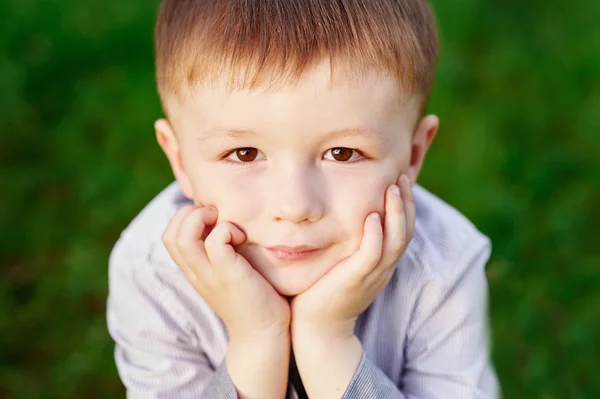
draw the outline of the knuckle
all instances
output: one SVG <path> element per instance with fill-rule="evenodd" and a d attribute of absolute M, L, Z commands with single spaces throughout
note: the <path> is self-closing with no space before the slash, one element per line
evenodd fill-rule
<path fill-rule="evenodd" d="M 389 282 L 393 275 L 397 267 L 397 262 L 392 262 L 390 266 L 389 266 L 383 271 L 381 281 L 383 286 L 384 286 Z"/>
<path fill-rule="evenodd" d="M 230 231 L 233 226 L 234 225 L 230 222 L 225 220 L 224 221 L 220 221 L 217 225 L 223 232 L 228 231 Z"/>
<path fill-rule="evenodd" d="M 386 260 L 385 265 L 386 265 L 384 269 L 387 270 L 391 270 L 395 269 L 398 262 L 400 258 L 401 254 L 394 254 L 387 259 Z"/>
<path fill-rule="evenodd" d="M 197 221 L 198 219 L 202 220 L 204 215 L 204 213 L 203 208 L 195 208 L 191 210 L 188 217 L 193 218 L 194 221 Z"/>
<path fill-rule="evenodd" d="M 178 212 L 179 213 L 183 214 L 191 211 L 195 208 L 194 205 L 189 204 L 181 207 Z"/>
<path fill-rule="evenodd" d="M 172 245 L 175 247 L 181 248 L 187 245 L 188 239 L 186 235 L 184 234 L 180 234 L 175 237 L 174 237 L 172 241 Z"/>
<path fill-rule="evenodd" d="M 194 283 L 196 281 L 196 277 L 195 274 L 190 271 L 189 268 L 188 268 L 184 266 L 178 265 L 179 269 L 190 283 Z"/>
<path fill-rule="evenodd" d="M 206 252 L 209 256 L 214 253 L 217 247 L 217 244 L 214 239 L 212 240 L 210 240 L 207 238 L 204 243 L 204 247 Z"/>
<path fill-rule="evenodd" d="M 346 284 L 346 289 L 348 292 L 350 296 L 355 295 L 360 292 L 360 291 L 365 284 L 367 279 L 367 276 L 363 274 L 354 279 Z"/>
<path fill-rule="evenodd" d="M 375 252 L 368 254 L 365 258 L 365 263 L 368 265 L 373 267 L 377 265 L 381 258 L 380 254 Z"/>
<path fill-rule="evenodd" d="M 395 255 L 401 253 L 403 250 L 405 246 L 405 240 L 399 239 L 397 240 L 395 240 L 391 245 L 390 252 Z"/>
<path fill-rule="evenodd" d="M 175 214 L 171 220 L 171 224 L 177 223 L 180 224 L 188 217 L 191 212 L 192 212 L 193 208 L 191 205 L 186 205 L 179 209 Z"/>
<path fill-rule="evenodd" d="M 203 220 L 207 220 L 210 219 L 216 215 L 215 211 L 210 209 L 209 207 L 203 206 L 195 209 L 195 211 L 199 217 Z"/>
<path fill-rule="evenodd" d="M 214 249 L 218 244 L 225 231 L 224 230 L 224 222 L 220 222 L 222 223 L 218 223 L 206 238 L 204 242 L 206 248 L 209 249 Z"/>
<path fill-rule="evenodd" d="M 210 215 L 215 212 L 216 212 L 216 208 L 214 208 L 206 206 L 202 206 L 198 208 L 205 215 Z"/>
<path fill-rule="evenodd" d="M 193 254 L 194 253 L 191 247 L 190 246 L 184 245 L 180 245 L 179 247 L 179 251 L 182 257 L 186 259 L 189 259 Z"/>
<path fill-rule="evenodd" d="M 171 235 L 170 232 L 166 231 L 162 233 L 161 240 L 167 249 L 170 249 L 172 245 L 173 240 Z"/>
<path fill-rule="evenodd" d="M 182 256 L 186 257 L 186 258 L 191 256 L 195 254 L 195 246 L 198 244 L 187 237 L 179 237 L 175 244 L 176 248 L 178 249 Z"/>

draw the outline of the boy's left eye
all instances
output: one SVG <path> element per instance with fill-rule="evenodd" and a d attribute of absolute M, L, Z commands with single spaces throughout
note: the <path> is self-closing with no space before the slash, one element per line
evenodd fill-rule
<path fill-rule="evenodd" d="M 341 147 L 336 147 L 330 149 L 325 153 L 324 158 L 330 160 L 341 162 L 348 162 L 355 161 L 363 156 L 359 151 L 351 148 Z M 328 154 L 330 154 L 330 158 L 328 158 Z"/>

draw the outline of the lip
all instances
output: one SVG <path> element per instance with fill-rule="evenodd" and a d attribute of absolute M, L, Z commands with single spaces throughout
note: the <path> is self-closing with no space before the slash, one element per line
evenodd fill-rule
<path fill-rule="evenodd" d="M 274 257 L 279 260 L 289 261 L 298 260 L 302 260 L 307 259 L 314 256 L 324 248 L 303 245 L 299 246 L 282 246 L 265 247 L 265 250 Z"/>

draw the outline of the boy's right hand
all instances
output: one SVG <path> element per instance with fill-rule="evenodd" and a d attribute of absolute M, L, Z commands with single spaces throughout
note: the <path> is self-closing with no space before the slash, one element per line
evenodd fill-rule
<path fill-rule="evenodd" d="M 280 399 L 286 395 L 290 349 L 291 345 L 289 327 L 291 315 L 289 304 L 234 248 L 247 240 L 245 234 L 231 222 L 224 221 L 217 223 L 217 211 L 215 207 L 187 206 L 179 210 L 170 222 L 163 235 L 163 241 L 172 258 L 198 293 L 219 316 L 228 328 L 229 338 L 226 367 L 240 399 Z"/>
<path fill-rule="evenodd" d="M 181 208 L 171 220 L 163 235 L 163 242 L 172 258 L 198 293 L 221 318 L 227 327 L 230 338 L 246 338 L 285 335 L 289 333 L 290 310 L 288 301 L 279 295 L 275 290 L 249 263 L 246 259 L 235 251 L 234 247 L 242 244 L 246 239 L 246 234 L 231 222 L 222 221 L 217 224 L 218 212 L 216 208 L 190 205 Z"/>

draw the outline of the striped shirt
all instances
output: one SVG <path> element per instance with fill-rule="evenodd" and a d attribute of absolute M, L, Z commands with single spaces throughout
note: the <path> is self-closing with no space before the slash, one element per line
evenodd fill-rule
<path fill-rule="evenodd" d="M 363 357 L 342 399 L 397 398 L 491 399 L 499 397 L 499 385 L 489 357 L 487 302 L 488 291 L 485 270 L 490 251 L 490 242 L 460 213 L 421 187 L 415 185 L 414 193 L 417 210 L 415 236 L 399 261 L 389 283 L 357 321 L 355 331 L 363 347 Z M 129 398 L 237 398 L 236 391 L 225 366 L 229 338 L 223 322 L 196 292 L 170 257 L 161 240 L 162 233 L 178 208 L 189 202 L 174 182 L 148 204 L 124 231 L 111 252 L 107 318 L 109 331 L 115 342 L 115 361 Z M 298 399 L 298 394 L 294 384 L 289 384 L 287 399 Z"/>

